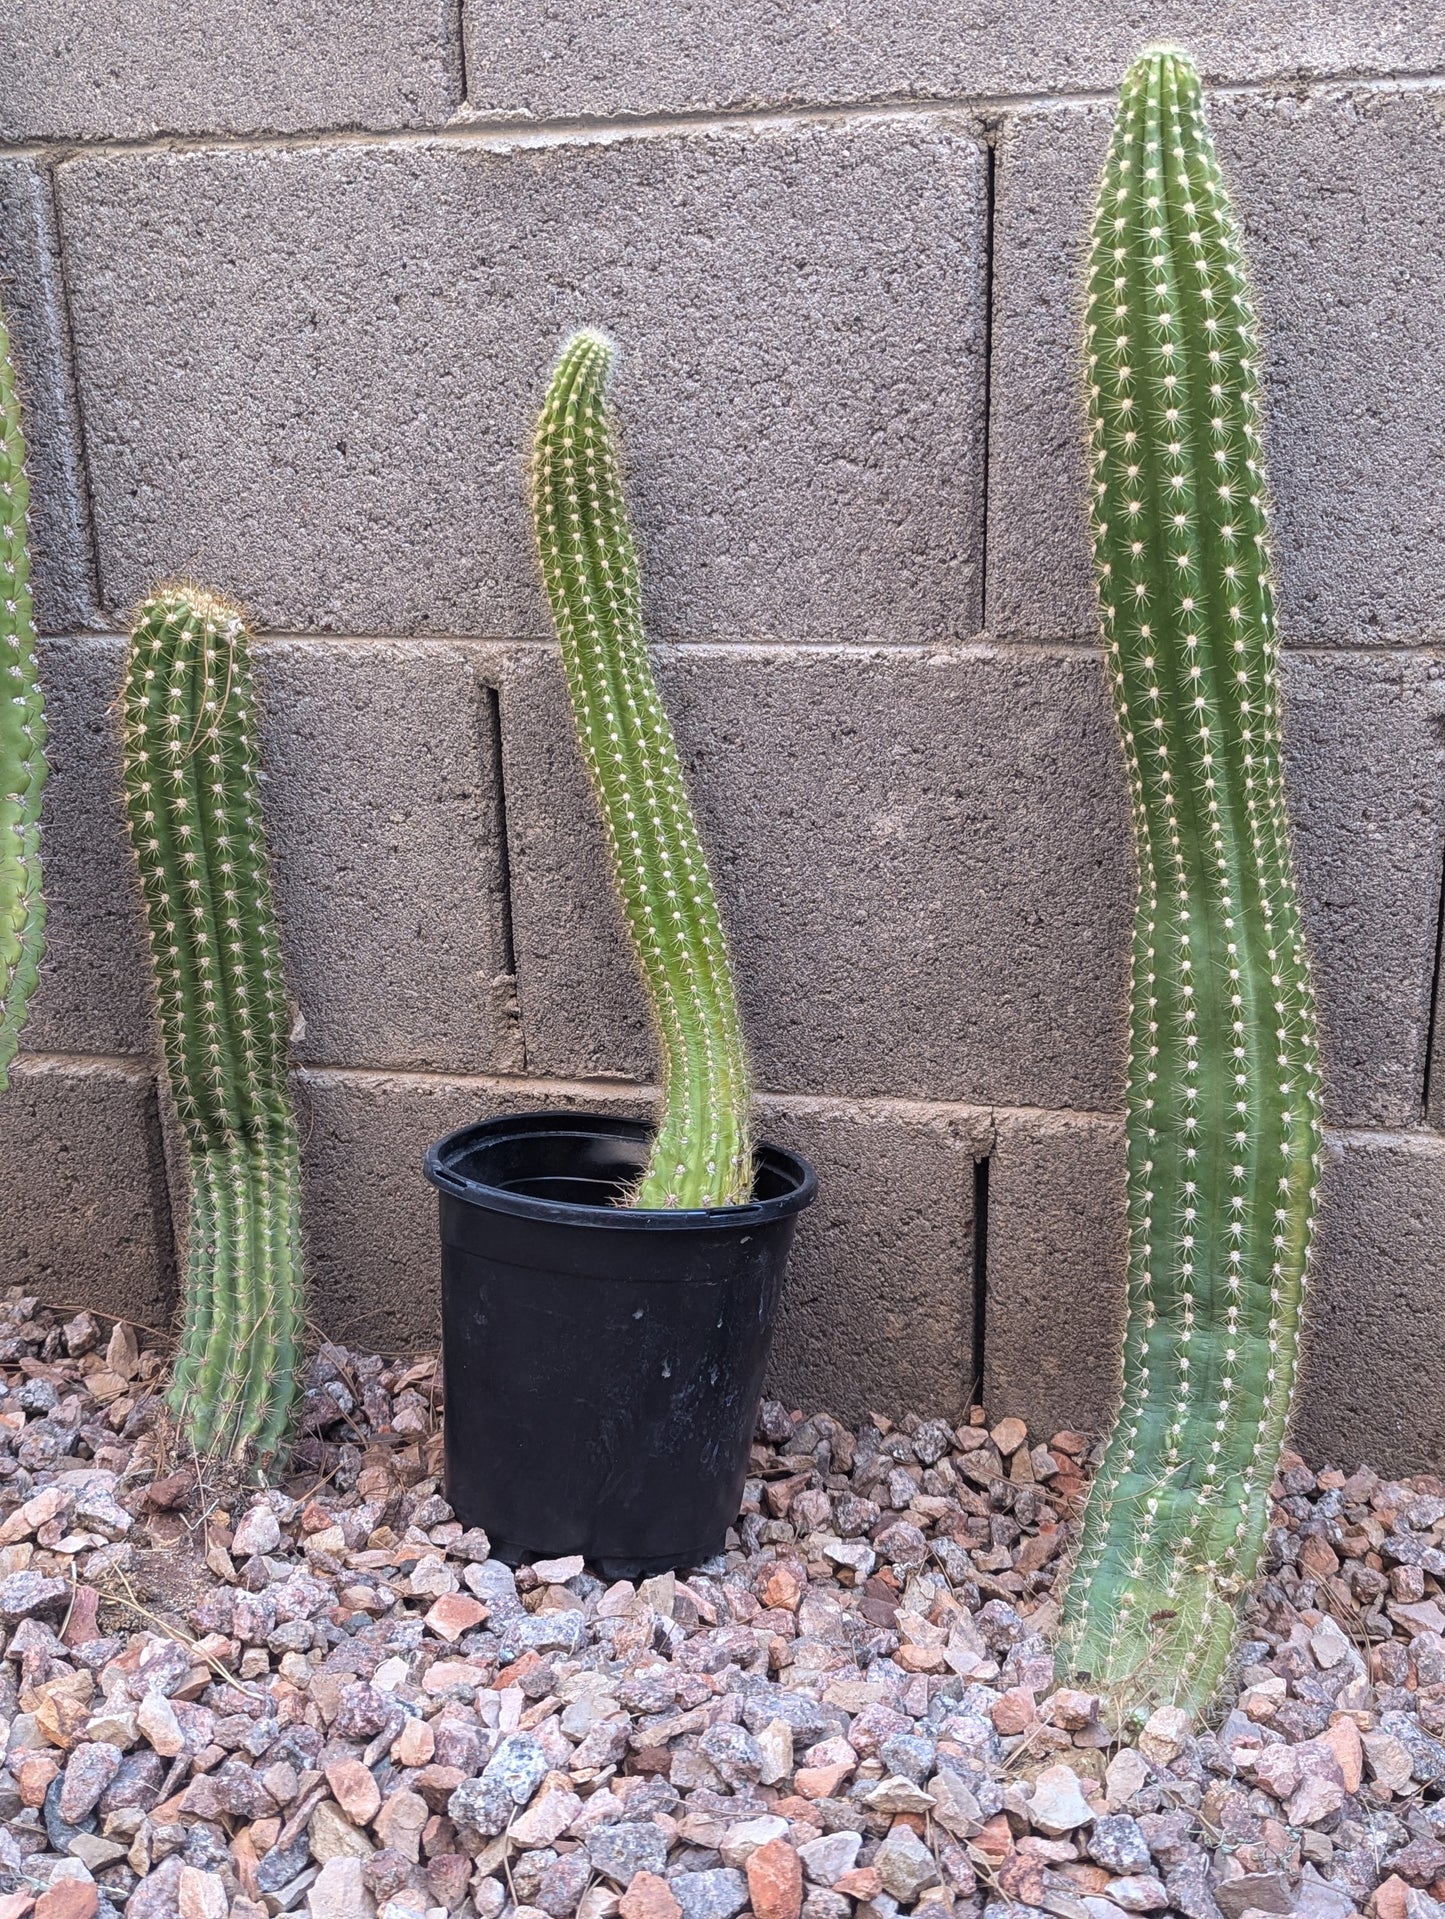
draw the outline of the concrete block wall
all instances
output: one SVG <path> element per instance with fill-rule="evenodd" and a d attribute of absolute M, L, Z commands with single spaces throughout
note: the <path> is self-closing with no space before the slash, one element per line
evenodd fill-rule
<path fill-rule="evenodd" d="M 315 1320 L 356 1343 L 401 1350 L 435 1337 L 437 1268 L 423 1146 L 473 1115 L 550 1103 L 646 1112 L 656 1059 L 612 904 L 529 549 L 524 454 L 550 357 L 570 326 L 599 321 L 622 343 L 618 385 L 653 640 L 733 929 L 768 1132 L 816 1157 L 824 1190 L 801 1232 L 774 1371 L 796 1404 L 959 1414 L 974 1394 L 1047 1430 L 1108 1418 L 1122 1305 L 1121 1098 L 1131 860 L 1123 776 L 1096 651 L 1083 524 L 1076 325 L 1080 243 L 1119 72 L 1138 45 L 1168 35 L 1196 49 L 1246 228 L 1267 331 L 1291 788 L 1326 1030 L 1330 1128 L 1327 1194 L 1297 1435 L 1315 1455 L 1400 1469 L 1445 1464 L 1445 1038 L 1435 1017 L 1445 845 L 1445 241 L 1445 27 L 1420 6 L 1076 0 L 980 10 L 956 0 L 680 0 L 679 5 L 285 0 L 13 0 L 0 27 L 0 281 L 25 379 L 53 768 L 44 827 L 51 942 L 22 1060 L 0 1112 L 0 1278 L 164 1322 L 174 1300 L 174 1207 L 118 783 L 114 711 L 126 610 L 159 576 L 189 574 L 244 599 L 259 626 L 268 810 L 298 1034 Z"/>

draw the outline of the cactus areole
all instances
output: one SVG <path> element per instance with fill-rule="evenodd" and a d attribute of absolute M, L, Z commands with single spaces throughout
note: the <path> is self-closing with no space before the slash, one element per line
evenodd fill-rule
<path fill-rule="evenodd" d="M 639 1208 L 709 1208 L 746 1203 L 753 1188 L 749 1069 L 716 897 L 668 721 L 648 660 L 642 630 L 639 569 L 604 392 L 613 355 L 609 341 L 594 331 L 581 331 L 567 343 L 553 376 L 536 431 L 533 498 L 540 564 L 557 631 L 578 735 L 602 816 L 613 876 L 655 1022 L 663 1062 L 663 1111 L 650 1160 L 628 1203 Z"/>
<path fill-rule="evenodd" d="M 1257 1568 L 1294 1379 L 1319 1165 L 1321 1098 L 1313 999 L 1292 869 L 1281 767 L 1277 628 L 1268 549 L 1258 335 L 1234 224 L 1191 62 L 1177 52 L 1150 51 L 1127 74 L 1093 223 L 1088 283 L 1086 368 L 1092 437 L 1091 516 L 1102 632 L 1133 797 L 1139 880 L 1134 946 L 1127 1138 L 1130 1245 L 1122 1407 L 1089 1503 L 1065 1607 L 1060 1666 L 1103 1686 L 1125 1712 L 1159 1702 L 1204 1707 L 1229 1661 L 1240 1593 Z"/>
<path fill-rule="evenodd" d="M 124 783 L 128 826 L 140 873 L 165 1065 L 184 1144 L 189 1190 L 184 1321 L 170 1404 L 195 1447 L 265 1460 L 280 1448 L 299 1394 L 302 1312 L 298 1140 L 287 1080 L 289 1015 L 259 803 L 254 703 L 246 631 L 239 611 L 206 593 L 173 587 L 142 606 L 133 627 L 124 700 Z"/>
<path fill-rule="evenodd" d="M 27 531 L 28 489 L 20 408 L 7 331 L 0 319 L 0 1091 L 4 1090 L 39 972 L 45 919 L 39 847 L 41 795 L 46 774 L 44 709 L 37 673 Z"/>

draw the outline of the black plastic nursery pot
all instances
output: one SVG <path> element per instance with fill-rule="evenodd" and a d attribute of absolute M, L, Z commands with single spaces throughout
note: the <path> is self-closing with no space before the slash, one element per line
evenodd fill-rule
<path fill-rule="evenodd" d="M 486 1529 L 495 1555 L 510 1563 L 581 1554 L 607 1577 L 639 1577 L 699 1562 L 718 1552 L 739 1510 L 756 1413 L 797 1215 L 814 1199 L 817 1178 L 805 1159 L 767 1145 L 758 1149 L 755 1199 L 748 1205 L 708 1211 L 643 1211 L 616 1204 L 645 1166 L 652 1129 L 635 1121 L 575 1114 L 535 1114 L 484 1121 L 453 1133 L 427 1151 L 423 1171 L 440 1195 L 447 1498 L 461 1523 Z"/>

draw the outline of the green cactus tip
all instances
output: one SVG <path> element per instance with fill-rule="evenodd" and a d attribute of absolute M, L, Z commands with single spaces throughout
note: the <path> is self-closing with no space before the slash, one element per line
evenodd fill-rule
<path fill-rule="evenodd" d="M 648 1166 L 629 1203 L 644 1208 L 725 1206 L 749 1200 L 753 1184 L 749 1074 L 733 982 L 716 897 L 667 718 L 650 666 L 643 638 L 638 563 L 604 394 L 613 353 L 604 336 L 588 329 L 569 339 L 552 378 L 536 434 L 533 501 L 542 575 L 552 610 L 579 739 L 600 807 L 614 878 L 659 1036 L 663 1062 L 663 1112 Z"/>

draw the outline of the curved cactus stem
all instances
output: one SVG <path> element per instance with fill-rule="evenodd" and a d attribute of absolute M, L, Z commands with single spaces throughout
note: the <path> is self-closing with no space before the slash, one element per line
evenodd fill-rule
<path fill-rule="evenodd" d="M 1267 536 L 1257 331 L 1234 225 L 1191 62 L 1161 49 L 1139 59 L 1125 81 L 1092 230 L 1087 322 L 1094 553 L 1103 633 L 1133 798 L 1140 878 L 1134 945 L 1127 1135 L 1131 1244 L 1122 1408 L 1090 1500 L 1066 1603 L 1060 1663 L 1104 1685 L 1126 1711 L 1163 1699 L 1201 1709 L 1219 1684 L 1235 1638 L 1238 1597 L 1257 1569 L 1295 1374 L 1307 1258 L 1315 1215 L 1322 1109 L 1313 999 L 1291 860 L 1280 756 L 1278 645 Z"/>
<path fill-rule="evenodd" d="M 538 425 L 534 466 L 534 507 L 542 573 L 554 616 L 579 737 L 601 811 L 615 882 L 658 1033 L 663 1061 L 663 1112 L 647 1169 L 629 1203 L 646 1208 L 724 1206 L 749 1200 L 753 1184 L 749 1067 L 715 892 L 679 763 L 673 734 L 648 661 L 642 630 L 639 570 L 604 393 L 613 354 L 607 339 L 585 330 L 568 341 L 554 374 Z"/>
<path fill-rule="evenodd" d="M 170 1401 L 196 1447 L 268 1459 L 283 1442 L 298 1396 L 303 1274 L 299 1222 L 299 1145 L 286 1075 L 289 1020 L 259 802 L 253 692 L 245 627 L 237 610 L 203 592 L 169 587 L 141 607 L 132 634 L 125 699 L 125 794 L 129 828 L 140 871 L 169 1084 L 185 1140 L 190 1189 L 184 1318 Z"/>
<path fill-rule="evenodd" d="M 41 888 L 40 813 L 45 773 L 46 723 L 37 669 L 28 544 L 28 487 L 20 406 L 7 329 L 0 319 L 0 1091 L 4 1090 L 38 977 L 43 948 L 45 904 Z"/>

